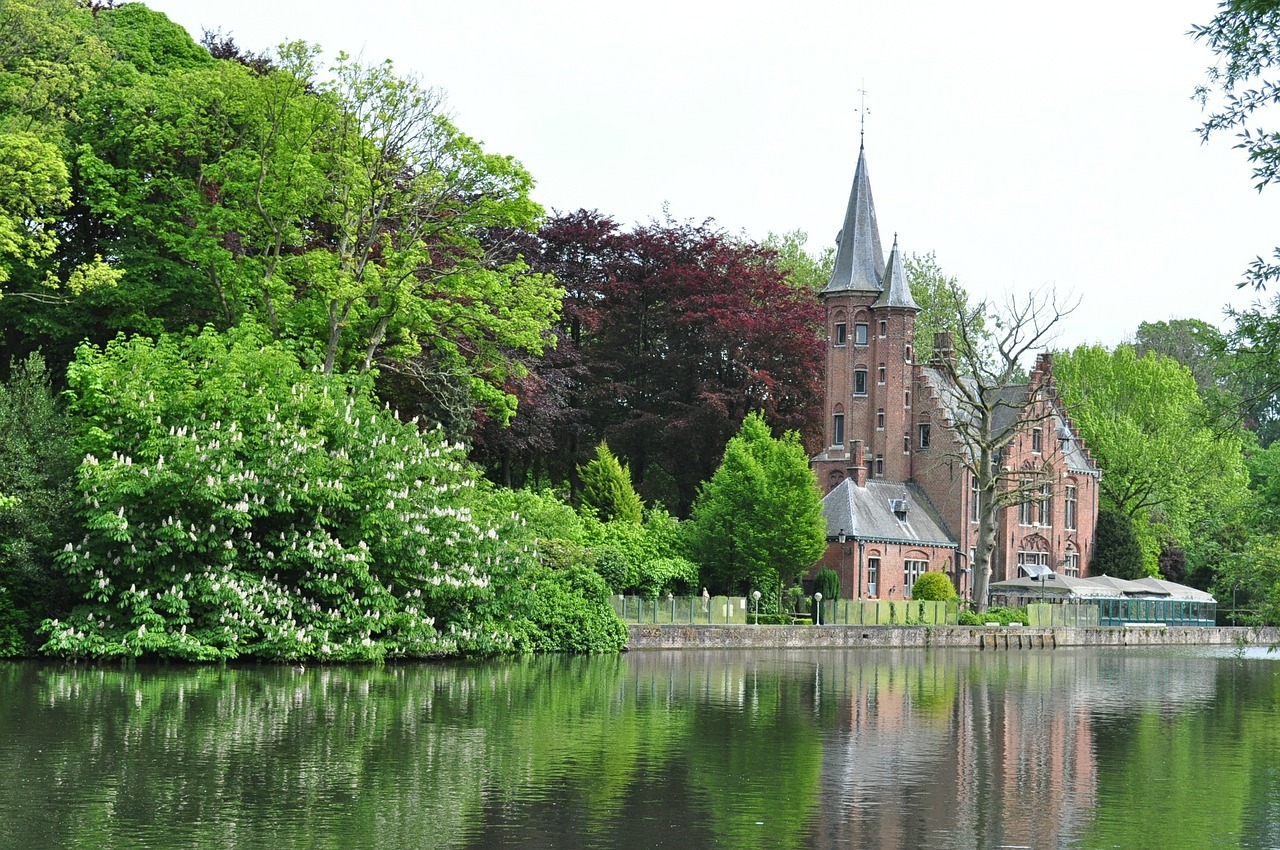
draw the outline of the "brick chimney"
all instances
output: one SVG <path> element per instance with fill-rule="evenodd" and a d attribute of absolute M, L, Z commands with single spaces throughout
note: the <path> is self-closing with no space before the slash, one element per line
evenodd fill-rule
<path fill-rule="evenodd" d="M 852 443 L 852 461 L 853 465 L 847 469 L 848 477 L 853 479 L 855 484 L 859 487 L 865 487 L 867 479 L 867 469 L 865 463 L 863 441 L 855 439 Z"/>
<path fill-rule="evenodd" d="M 955 365 L 954 336 L 950 333 L 946 332 L 938 332 L 934 334 L 933 346 L 932 365 L 942 368 L 948 368 L 954 372 Z"/>

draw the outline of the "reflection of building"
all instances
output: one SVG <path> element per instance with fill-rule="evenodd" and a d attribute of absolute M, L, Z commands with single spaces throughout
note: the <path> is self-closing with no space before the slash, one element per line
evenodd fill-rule
<path fill-rule="evenodd" d="M 846 728 L 828 736 L 822 779 L 823 813 L 815 825 L 814 848 L 874 847 L 889 850 L 924 847 L 1056 846 L 1056 836 L 1084 834 L 1091 820 L 1097 799 L 1098 763 L 1090 719 L 1090 683 L 1097 678 L 1097 657 L 1063 651 L 1052 653 L 1013 653 L 994 660 L 966 653 L 942 654 L 935 658 L 885 658 L 878 664 L 866 657 L 849 656 L 848 669 L 823 671 L 844 679 Z M 981 665 L 977 676 L 968 669 L 970 664 Z"/>
<path fill-rule="evenodd" d="M 952 340 L 942 333 L 935 339 L 933 363 L 915 361 L 915 318 L 920 309 L 912 298 L 896 237 L 886 264 L 881 245 L 864 153 L 861 149 L 831 279 L 823 293 L 827 338 L 824 450 L 811 461 L 823 491 L 829 546 L 821 564 L 840 574 L 842 596 L 903 598 L 921 572 L 944 570 L 963 594 L 972 586 L 967 577 L 977 543 L 976 485 L 958 459 L 962 451 L 953 427 L 963 411 L 948 365 L 954 365 Z M 996 551 L 992 555 L 992 581 L 1018 577 L 1021 567 L 1046 566 L 1063 575 L 1085 575 L 1092 552 L 1099 473 L 1054 391 L 1050 356 L 1040 357 L 1027 383 L 1002 389 L 997 428 L 1016 422 L 1019 435 L 998 460 L 1009 472 L 1024 470 L 1044 482 L 1024 503 L 1000 509 Z"/>

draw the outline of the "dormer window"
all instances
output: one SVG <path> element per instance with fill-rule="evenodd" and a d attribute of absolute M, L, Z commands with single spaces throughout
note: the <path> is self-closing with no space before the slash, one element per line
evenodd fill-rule
<path fill-rule="evenodd" d="M 855 323 L 854 332 L 854 341 L 856 346 L 867 346 L 869 339 L 869 331 L 867 323 Z"/>
<path fill-rule="evenodd" d="M 843 322 L 839 322 L 834 325 L 834 345 L 837 347 L 844 347 L 847 343 L 847 325 Z"/>

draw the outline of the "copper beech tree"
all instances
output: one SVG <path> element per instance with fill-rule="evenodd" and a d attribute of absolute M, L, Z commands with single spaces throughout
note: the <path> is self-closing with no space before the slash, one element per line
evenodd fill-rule
<path fill-rule="evenodd" d="M 529 362 L 529 372 L 539 378 L 515 388 L 521 403 L 510 432 L 481 424 L 475 439 L 493 468 L 504 467 L 506 481 L 519 484 L 523 473 L 546 473 L 553 478 L 570 477 L 602 438 L 631 467 L 638 492 L 648 500 L 657 499 L 684 515 L 702 483 L 718 468 L 726 444 L 749 412 L 760 411 L 776 430 L 815 434 L 821 386 L 821 314 L 813 292 L 789 284 L 772 250 L 727 234 L 709 221 L 699 224 L 663 219 L 626 230 L 599 212 L 582 210 L 550 217 L 532 243 L 521 247 L 533 271 L 552 273 L 566 292 L 555 350 Z"/>

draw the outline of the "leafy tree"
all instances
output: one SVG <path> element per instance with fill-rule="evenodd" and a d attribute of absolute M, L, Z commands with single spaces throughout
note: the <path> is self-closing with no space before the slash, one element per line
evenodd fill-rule
<path fill-rule="evenodd" d="M 1262 446 L 1270 446 L 1280 435 L 1280 295 L 1275 295 L 1268 303 L 1258 303 L 1246 309 L 1229 311 L 1235 324 L 1226 335 L 1231 365 L 1246 417 L 1246 423 L 1255 430 Z"/>
<path fill-rule="evenodd" d="M 922 601 L 944 601 L 957 597 L 958 595 L 950 579 L 944 572 L 926 572 L 916 580 L 911 589 L 911 599 Z"/>
<path fill-rule="evenodd" d="M 775 252 L 777 265 L 793 285 L 820 293 L 829 281 L 834 264 L 835 250 L 834 245 L 827 245 L 816 257 L 806 250 L 808 235 L 802 230 L 796 230 L 781 234 L 770 232 L 760 243 L 760 247 Z"/>
<path fill-rule="evenodd" d="M 14 249 L 28 261 L 65 257 L 54 282 L 73 291 L 114 281 L 97 257 L 106 256 L 127 273 L 118 290 L 88 299 L 81 310 L 6 315 L 31 341 L 51 337 L 76 342 L 86 337 L 103 342 L 118 330 L 154 334 L 209 323 L 226 328 L 247 320 L 263 323 L 279 339 L 319 340 L 326 373 L 381 364 L 427 395 L 444 386 L 462 400 L 464 424 L 478 403 L 500 422 L 510 419 L 516 400 L 504 385 L 522 376 L 521 353 L 539 354 L 549 344 L 562 293 L 547 276 L 530 273 L 520 258 L 493 250 L 491 234 L 532 228 L 542 213 L 528 195 L 533 180 L 513 158 L 490 154 L 447 120 L 441 94 L 397 73 L 389 63 L 366 65 L 342 56 L 328 70 L 320 65 L 316 49 L 286 44 L 271 65 L 215 59 L 161 14 L 130 4 L 100 13 L 96 27 L 118 58 L 77 101 L 82 119 L 66 127 L 71 166 L 60 173 L 46 142 L 13 136 L 9 146 L 28 183 L 13 214 L 38 223 Z M 0 208 L 0 256 L 5 254 L 3 212 Z"/>
<path fill-rule="evenodd" d="M 820 557 L 826 546 L 826 531 L 816 481 L 797 434 L 789 432 L 780 439 L 773 438 L 763 416 L 757 413 L 747 415 L 737 435 L 728 442 L 721 466 L 700 491 L 690 523 L 690 546 L 695 560 L 701 565 L 704 584 L 719 593 L 746 593 L 755 588 L 767 592 L 796 581 Z"/>
<path fill-rule="evenodd" d="M 1139 359 L 1151 353 L 1172 359 L 1186 368 L 1191 374 L 1202 398 L 1209 399 L 1219 390 L 1230 371 L 1229 364 L 1224 355 L 1225 338 L 1219 329 L 1205 321 L 1196 319 L 1173 319 L 1168 321 L 1141 322 L 1134 337 L 1133 347 Z"/>
<path fill-rule="evenodd" d="M 78 459 L 65 418 L 51 391 L 51 378 L 40 355 L 32 355 L 22 362 L 12 365 L 10 381 L 0 387 L 0 495 L 0 570 L 0 608 L 11 606 L 10 623 L 16 638 L 9 642 L 14 653 L 31 652 L 35 647 L 35 628 L 45 615 L 70 609 L 71 602 L 53 559 L 57 550 L 72 534 L 75 505 L 74 472 Z M 0 637 L 0 656 L 6 642 Z"/>
<path fill-rule="evenodd" d="M 822 593 L 824 599 L 833 600 L 839 598 L 840 588 L 840 578 L 837 572 L 828 568 L 822 568 L 814 577 L 814 591 Z"/>
<path fill-rule="evenodd" d="M 701 482 L 711 475 L 735 429 L 749 411 L 759 410 L 781 427 L 816 434 L 819 412 L 821 363 L 820 314 L 815 293 L 789 284 L 772 251 L 730 237 L 709 222 L 700 225 L 664 220 L 624 232 L 608 217 L 584 210 L 551 218 L 525 252 L 535 270 L 554 275 L 567 290 L 560 327 L 562 344 L 577 352 L 572 386 L 562 398 L 573 413 L 548 421 L 561 429 L 555 436 L 560 468 L 568 470 L 601 437 L 630 464 L 641 496 L 662 496 L 677 514 L 686 514 Z"/>
<path fill-rule="evenodd" d="M 616 652 L 622 649 L 628 638 L 627 628 L 609 604 L 609 589 L 600 575 L 588 567 L 576 565 L 560 569 L 543 566 L 528 570 L 522 577 L 522 586 L 529 588 L 531 602 L 520 621 L 513 628 L 517 637 L 513 648 L 526 652 L 568 652 L 597 653 Z"/>
<path fill-rule="evenodd" d="M 1090 573 L 1094 575 L 1106 575 L 1123 579 L 1141 579 L 1149 574 L 1144 566 L 1143 552 L 1130 517 L 1122 511 L 1110 506 L 1103 506 L 1099 511 L 1095 534 L 1095 549 L 1090 565 Z"/>
<path fill-rule="evenodd" d="M 583 505 L 594 510 L 597 517 L 603 522 L 618 521 L 640 523 L 643 518 L 643 504 L 632 486 L 630 470 L 613 455 L 603 440 L 596 448 L 596 457 L 579 470 L 581 485 L 580 497 Z"/>
<path fill-rule="evenodd" d="M 1280 101 L 1280 81 L 1266 78 L 1280 60 L 1280 3 L 1275 0 L 1222 0 L 1209 24 L 1192 26 L 1193 39 L 1208 45 L 1216 55 L 1216 63 L 1208 69 L 1206 83 L 1196 89 L 1202 105 L 1211 112 L 1200 128 L 1202 139 L 1207 140 L 1218 132 L 1234 132 L 1253 167 L 1256 188 L 1261 190 L 1275 181 L 1280 174 L 1280 138 L 1275 131 L 1262 128 L 1250 129 L 1249 123 L 1258 112 Z M 1250 266 L 1242 284 L 1261 288 L 1280 277 L 1280 248 L 1270 261 L 1258 256 Z"/>
<path fill-rule="evenodd" d="M 1269 78 L 1280 61 L 1280 3 L 1275 0 L 1222 0 L 1209 24 L 1193 26 L 1192 37 L 1208 46 L 1215 55 L 1215 64 L 1208 68 L 1206 83 L 1197 88 L 1197 94 L 1209 114 L 1199 130 L 1204 141 L 1221 132 L 1233 132 L 1252 165 L 1255 185 L 1259 192 L 1275 182 L 1280 173 L 1280 135 L 1262 121 L 1250 128 L 1250 122 L 1269 117 L 1268 108 L 1280 100 L 1280 81 Z M 1245 401 L 1259 427 L 1265 446 L 1280 433 L 1280 309 L 1280 296 L 1266 304 L 1256 304 L 1244 310 L 1229 310 L 1236 326 L 1228 337 L 1237 372 L 1245 374 Z M 1275 248 L 1268 259 L 1259 254 L 1248 266 L 1238 286 L 1263 289 L 1280 278 L 1280 248 Z"/>
<path fill-rule="evenodd" d="M 507 517 L 505 526 L 484 525 L 473 513 L 480 500 L 458 447 L 397 417 L 374 401 L 365 382 L 303 369 L 296 354 L 248 324 L 224 337 L 210 329 L 190 339 L 117 339 L 104 349 L 83 345 L 68 375 L 83 460 L 78 477 L 84 538 L 66 545 L 58 560 L 83 599 L 69 616 L 45 622 L 46 652 L 73 655 L 122 656 L 158 655 L 198 660 L 253 655 L 290 658 L 372 659 L 509 648 L 511 603 L 498 594 L 517 591 L 522 554 L 518 517 Z"/>
<path fill-rule="evenodd" d="M 991 336 L 987 328 L 987 318 L 982 312 L 973 310 L 968 303 L 968 294 L 953 276 L 947 277 L 937 263 L 935 255 L 931 252 L 923 255 L 911 254 L 904 263 L 912 297 L 921 309 L 915 320 L 915 352 L 919 362 L 929 362 L 933 355 L 934 334 L 946 332 L 955 337 L 961 333 L 960 322 L 967 321 L 966 333 L 978 340 L 989 341 Z"/>
<path fill-rule="evenodd" d="M 1205 521 L 1247 498 L 1247 481 L 1239 437 L 1214 426 L 1190 372 L 1175 360 L 1152 353 L 1140 358 L 1133 347 L 1123 345 L 1110 352 L 1098 346 L 1083 346 L 1055 358 L 1057 385 L 1079 431 L 1105 471 L 1099 486 L 1103 503 L 1125 513 L 1133 523 L 1144 553 L 1147 570 L 1155 572 L 1160 553 L 1166 544 L 1188 547 Z"/>

